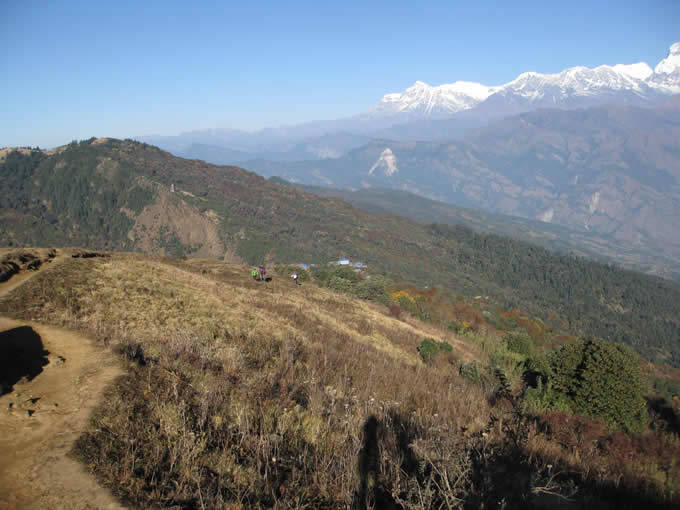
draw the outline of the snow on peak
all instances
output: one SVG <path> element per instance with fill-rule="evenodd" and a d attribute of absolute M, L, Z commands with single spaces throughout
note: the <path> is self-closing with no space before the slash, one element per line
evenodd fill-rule
<path fill-rule="evenodd" d="M 417 81 L 402 93 L 393 93 L 385 95 L 374 110 L 387 113 L 397 113 L 408 112 L 429 115 L 446 115 L 471 108 L 491 95 L 497 88 L 473 82 L 458 81 L 451 84 L 446 84 L 439 86 L 433 86 L 421 81 Z"/>
<path fill-rule="evenodd" d="M 670 48 L 667 57 L 660 62 L 654 69 L 655 73 L 660 74 L 670 74 L 676 71 L 680 70 L 680 42 L 675 42 Z"/>
<path fill-rule="evenodd" d="M 527 71 L 529 72 L 524 72 L 519 75 L 518 76 L 514 81 L 530 79 L 531 78 L 539 76 L 544 76 L 534 71 Z"/>
<path fill-rule="evenodd" d="M 489 87 L 475 82 L 457 81 L 451 84 L 444 84 L 440 86 L 441 89 L 451 94 L 457 94 L 466 95 L 481 101 L 485 99 L 496 90 L 496 87 Z"/>
<path fill-rule="evenodd" d="M 376 169 L 382 169 L 385 176 L 391 176 L 398 171 L 397 165 L 397 161 L 396 157 L 393 153 L 390 148 L 386 148 L 381 154 L 379 158 L 369 170 L 369 175 L 373 175 Z"/>
<path fill-rule="evenodd" d="M 384 102 L 390 103 L 394 102 L 398 102 L 401 97 L 402 93 L 391 93 L 385 95 L 382 100 Z"/>
<path fill-rule="evenodd" d="M 628 65 L 622 64 L 618 64 L 611 67 L 616 72 L 622 74 L 641 80 L 645 80 L 651 76 L 654 72 L 648 64 L 644 62 L 641 62 L 633 64 Z"/>
<path fill-rule="evenodd" d="M 472 82 L 462 81 L 436 86 L 432 86 L 422 81 L 418 81 L 401 93 L 386 94 L 374 108 L 373 112 L 390 115 L 409 114 L 419 117 L 446 117 L 458 112 L 473 108 L 494 94 L 509 97 L 521 98 L 525 105 L 548 105 L 552 106 L 581 104 L 577 101 L 596 101 L 600 98 L 612 99 L 612 95 L 620 94 L 628 101 L 649 101 L 662 95 L 680 92 L 680 41 L 671 46 L 667 57 L 658 64 L 654 70 L 646 63 L 603 65 L 593 68 L 581 66 L 572 67 L 555 74 L 543 74 L 536 72 L 525 72 L 506 84 L 494 87 Z"/>

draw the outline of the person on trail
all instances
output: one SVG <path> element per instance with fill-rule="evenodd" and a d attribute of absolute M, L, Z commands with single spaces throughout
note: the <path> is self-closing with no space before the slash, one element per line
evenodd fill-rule
<path fill-rule="evenodd" d="M 260 277 L 261 281 L 266 281 L 266 269 L 264 266 L 260 266 Z"/>
<path fill-rule="evenodd" d="M 298 276 L 297 272 L 293 272 L 291 275 L 291 277 L 295 283 L 296 285 L 300 285 L 299 281 L 298 280 Z"/>
<path fill-rule="evenodd" d="M 251 273 L 252 278 L 257 281 L 258 279 L 259 272 L 256 268 L 252 270 Z"/>

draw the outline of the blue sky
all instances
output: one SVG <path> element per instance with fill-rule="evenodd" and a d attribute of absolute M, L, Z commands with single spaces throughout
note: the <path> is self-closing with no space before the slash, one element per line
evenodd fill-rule
<path fill-rule="evenodd" d="M 666 55 L 669 45 L 680 40 L 680 3 L 676 0 L 599 2 L 593 1 L 545 2 L 434 2 L 337 2 L 327 7 L 321 2 L 252 2 L 248 8 L 241 2 L 134 1 L 102 2 L 42 2 L 6 0 L 0 18 L 0 45 L 3 49 L 3 69 L 0 82 L 0 146 L 33 145 L 48 147 L 92 136 L 125 137 L 152 134 L 176 134 L 183 131 L 219 127 L 250 129 L 349 116 L 366 110 L 387 93 L 401 91 L 419 80 L 435 85 L 463 79 L 493 85 L 508 82 L 524 71 L 557 72 L 570 66 L 646 62 L 653 67 Z"/>

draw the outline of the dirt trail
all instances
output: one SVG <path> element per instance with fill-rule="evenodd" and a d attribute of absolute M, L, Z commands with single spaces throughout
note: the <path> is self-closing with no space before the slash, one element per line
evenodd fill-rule
<path fill-rule="evenodd" d="M 113 354 L 90 339 L 60 328 L 12 320 L 0 316 L 0 341 L 18 341 L 23 346 L 30 344 L 38 347 L 39 359 L 33 359 L 32 373 L 41 371 L 29 381 L 25 378 L 14 383 L 11 392 L 0 396 L 0 510 L 19 509 L 118 509 L 123 508 L 107 490 L 101 487 L 80 463 L 68 456 L 74 442 L 85 428 L 91 411 L 100 400 L 106 387 L 123 372 Z M 25 275 L 10 286 L 5 284 L 0 290 L 1 296 L 30 277 Z"/>

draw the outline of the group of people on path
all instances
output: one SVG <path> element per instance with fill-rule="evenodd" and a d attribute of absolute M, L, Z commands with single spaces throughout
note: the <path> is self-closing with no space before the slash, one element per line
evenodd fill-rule
<path fill-rule="evenodd" d="M 254 281 L 267 281 L 266 274 L 266 268 L 262 265 L 258 266 L 260 267 L 255 268 L 251 271 L 251 275 Z M 291 277 L 296 285 L 301 285 L 299 281 L 297 272 L 292 272 Z"/>
<path fill-rule="evenodd" d="M 258 268 L 254 268 L 251 272 L 251 276 L 252 276 L 254 280 L 266 281 L 266 268 L 262 265 L 261 264 Z"/>

